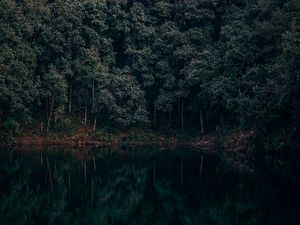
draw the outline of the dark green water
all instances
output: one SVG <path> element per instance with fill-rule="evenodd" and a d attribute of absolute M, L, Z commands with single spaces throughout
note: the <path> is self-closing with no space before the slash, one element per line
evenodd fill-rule
<path fill-rule="evenodd" d="M 256 156 L 249 159 L 225 155 L 224 153 L 213 155 L 185 149 L 173 150 L 138 149 L 132 150 L 113 150 L 109 149 L 75 150 L 53 149 L 35 150 L 1 149 L 0 180 L 0 225 L 38 225 L 59 224 L 74 225 L 120 224 L 133 225 L 179 225 L 222 224 L 226 225 L 243 224 L 259 224 L 263 225 L 274 224 L 283 225 L 300 224 L 300 170 L 299 160 L 269 156 Z"/>

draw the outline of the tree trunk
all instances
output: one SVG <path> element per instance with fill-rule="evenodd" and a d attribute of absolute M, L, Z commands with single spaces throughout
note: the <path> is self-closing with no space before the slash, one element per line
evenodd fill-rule
<path fill-rule="evenodd" d="M 44 129 L 44 124 L 45 123 L 41 122 L 40 127 L 40 132 L 43 133 Z"/>
<path fill-rule="evenodd" d="M 84 120 L 84 126 L 88 125 L 87 124 L 87 100 L 85 100 L 85 107 Z M 85 97 L 87 98 L 87 90 L 86 93 Z"/>
<path fill-rule="evenodd" d="M 48 120 L 47 127 L 46 131 L 48 132 L 50 127 L 50 124 L 53 112 L 54 98 L 55 97 L 52 97 L 51 102 L 49 116 Z"/>
<path fill-rule="evenodd" d="M 201 110 L 199 114 L 200 116 L 200 120 L 201 132 L 203 135 L 204 131 L 204 127 L 203 118 L 203 114 Z"/>
<path fill-rule="evenodd" d="M 93 129 L 93 131 L 96 131 L 97 120 L 97 116 L 95 115 Z"/>
<path fill-rule="evenodd" d="M 49 104 L 49 100 L 47 97 L 46 104 L 45 111 L 47 118 L 49 115 L 49 108 L 48 110 Z"/>
<path fill-rule="evenodd" d="M 70 84 L 69 91 L 69 102 L 68 109 L 69 113 L 71 113 L 72 107 L 72 87 Z"/>
<path fill-rule="evenodd" d="M 92 86 L 92 110 L 94 110 L 94 107 L 95 103 L 94 105 L 95 93 L 95 83 L 93 79 Z"/>

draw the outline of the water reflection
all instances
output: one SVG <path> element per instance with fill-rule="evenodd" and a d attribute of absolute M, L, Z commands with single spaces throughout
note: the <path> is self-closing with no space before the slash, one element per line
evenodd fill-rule
<path fill-rule="evenodd" d="M 254 158 L 244 170 L 242 167 L 243 163 L 224 154 L 212 155 L 186 149 L 176 150 L 155 150 L 151 149 L 117 150 L 110 149 L 78 150 L 53 149 L 33 150 L 2 149 L 0 153 L 1 162 L 0 167 L 0 222 L 4 225 L 39 224 L 43 225 L 52 224 L 72 224 L 76 225 L 107 224 L 147 225 L 172 224 L 192 225 L 207 224 L 299 224 L 299 202 L 300 198 L 299 173 L 299 165 L 297 160 L 283 159 L 271 157 Z"/>

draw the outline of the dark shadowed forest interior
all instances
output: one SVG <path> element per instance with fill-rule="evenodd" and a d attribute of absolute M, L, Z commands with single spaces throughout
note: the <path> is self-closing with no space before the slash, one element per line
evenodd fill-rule
<path fill-rule="evenodd" d="M 218 132 L 237 129 L 256 130 L 257 136 L 267 141 L 270 135 L 274 146 L 282 144 L 294 149 L 299 148 L 300 106 L 300 0 L 102 0 L 0 0 L 0 128 L 4 133 L 15 134 L 22 133 L 28 125 L 38 124 L 45 133 L 65 128 L 70 129 L 77 124 L 91 126 L 95 129 L 103 127 L 126 128 L 139 127 L 183 129 L 195 129 L 201 133 Z"/>

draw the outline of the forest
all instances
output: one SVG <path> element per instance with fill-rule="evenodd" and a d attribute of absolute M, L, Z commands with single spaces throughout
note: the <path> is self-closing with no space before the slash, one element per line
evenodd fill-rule
<path fill-rule="evenodd" d="M 300 1 L 294 0 L 85 0 L 0 0 L 0 129 L 15 134 L 30 124 L 42 124 L 46 133 L 58 126 L 70 126 L 76 123 L 97 128 L 106 126 L 119 128 L 150 127 L 154 129 L 169 128 L 180 130 L 195 129 L 201 133 L 218 132 L 236 129 L 255 130 L 260 138 L 276 137 L 275 144 L 287 143 L 291 149 L 300 146 Z"/>

